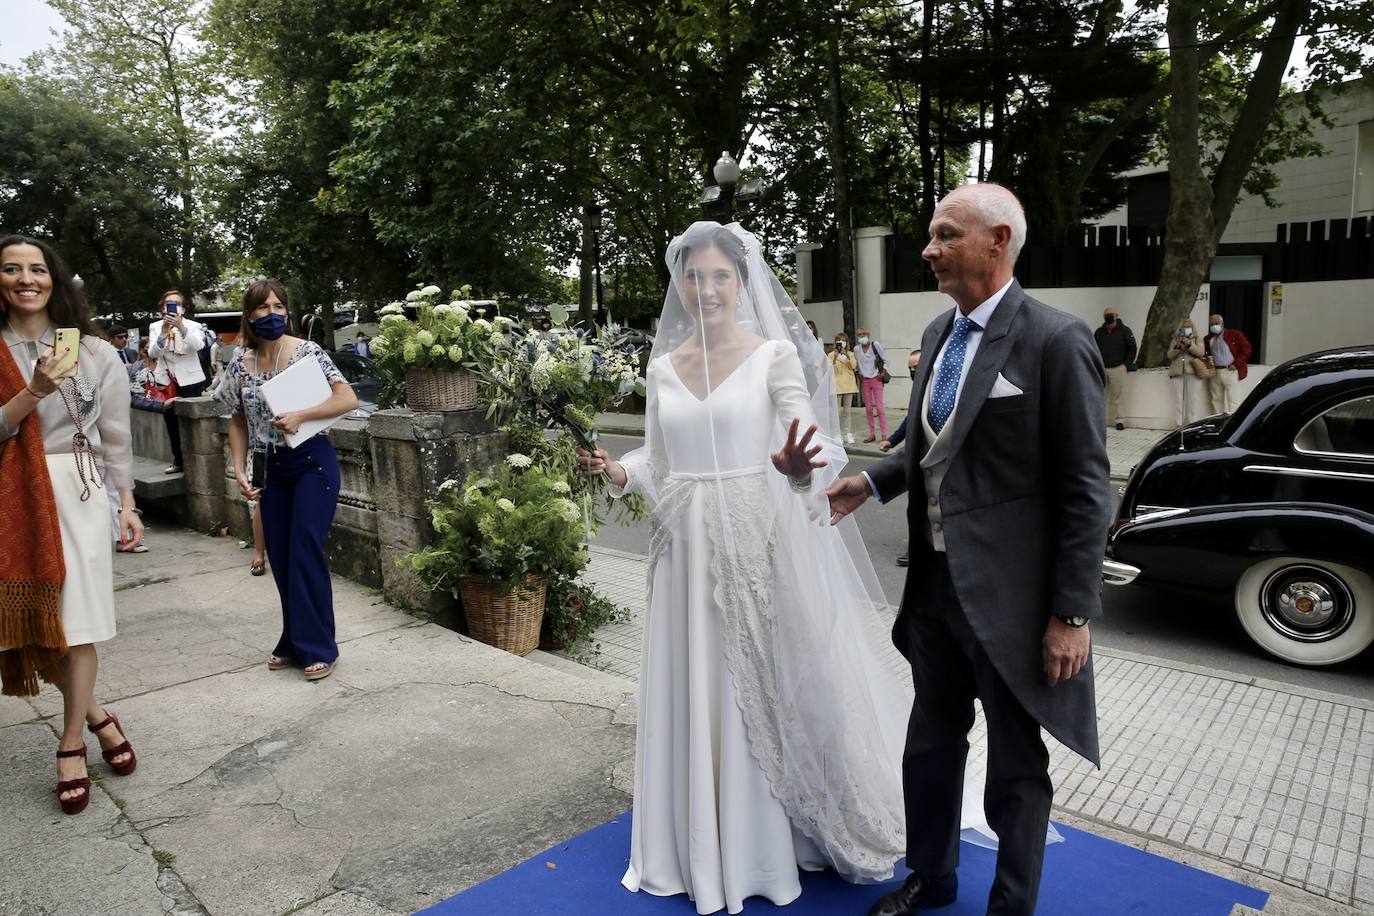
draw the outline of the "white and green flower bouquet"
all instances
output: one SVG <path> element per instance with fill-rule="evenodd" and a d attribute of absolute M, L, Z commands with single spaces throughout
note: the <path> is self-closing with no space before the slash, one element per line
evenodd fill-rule
<path fill-rule="evenodd" d="M 455 290 L 448 301 L 440 301 L 440 287 L 427 285 L 408 292 L 405 302 L 395 301 L 380 309 L 380 332 L 371 342 L 371 351 L 388 382 L 380 400 L 387 406 L 397 403 L 402 395 L 406 371 L 416 369 L 465 370 L 483 377 L 494 364 L 505 361 L 504 355 L 511 347 L 509 333 L 515 322 L 503 316 L 485 317 L 486 310 L 495 306 L 492 300 L 473 301 L 469 286 Z"/>
<path fill-rule="evenodd" d="M 633 394 L 643 395 L 646 387 L 640 371 L 640 354 L 627 331 L 612 323 L 593 331 L 575 331 L 563 327 L 567 314 L 556 309 L 553 316 L 557 326 L 545 336 L 531 334 L 513 343 L 503 359 L 494 361 L 485 374 L 489 387 L 486 399 L 492 404 L 491 411 L 503 413 L 508 420 L 544 429 L 567 430 L 582 447 L 595 448 L 598 438 L 596 415 L 617 406 Z"/>

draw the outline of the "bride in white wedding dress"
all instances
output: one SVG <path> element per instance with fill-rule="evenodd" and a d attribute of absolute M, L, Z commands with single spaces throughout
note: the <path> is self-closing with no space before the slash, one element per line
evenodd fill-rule
<path fill-rule="evenodd" d="M 798 870 L 831 867 L 853 883 L 885 881 L 906 849 L 900 766 L 911 695 L 888 651 L 883 597 L 852 519 L 830 528 L 823 492 L 847 461 L 839 440 L 833 384 L 821 347 L 768 267 L 753 236 L 738 227 L 698 222 L 670 244 L 667 257 L 673 276 L 649 364 L 645 444 L 618 462 L 604 452 L 580 453 L 584 474 L 608 473 L 613 494 L 643 492 L 652 506 L 650 583 L 641 660 L 632 840 L 624 887 L 657 895 L 690 894 L 698 913 L 741 912 L 745 898 L 757 895 L 783 906 L 801 895 Z M 982 813 L 980 772 L 965 777 L 964 835 L 995 843 Z"/>

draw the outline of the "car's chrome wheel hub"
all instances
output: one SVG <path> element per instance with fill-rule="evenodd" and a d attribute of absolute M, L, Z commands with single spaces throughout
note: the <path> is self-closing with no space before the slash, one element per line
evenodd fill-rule
<path fill-rule="evenodd" d="M 1350 592 L 1342 580 L 1326 569 L 1303 565 L 1282 568 L 1270 575 L 1261 588 L 1261 609 L 1268 624 L 1287 638 L 1305 642 L 1318 642 L 1333 639 L 1348 629 L 1353 619 L 1355 608 Z"/>

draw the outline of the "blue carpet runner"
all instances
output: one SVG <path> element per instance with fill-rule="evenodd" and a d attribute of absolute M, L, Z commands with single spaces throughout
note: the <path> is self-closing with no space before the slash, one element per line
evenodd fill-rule
<path fill-rule="evenodd" d="M 1146 916 L 1229 916 L 1236 902 L 1262 910 L 1268 899 L 1267 893 L 1196 868 L 1065 826 L 1056 824 L 1066 841 L 1047 848 L 1038 913 L 1042 916 L 1114 916 L 1119 913 Z M 695 908 L 685 895 L 667 898 L 626 891 L 619 883 L 627 864 L 631 819 L 629 813 L 560 844 L 531 859 L 422 912 L 431 916 L 610 916 L 694 916 Z M 892 886 L 857 886 L 846 883 L 831 872 L 803 874 L 801 898 L 782 909 L 759 897 L 746 901 L 745 916 L 776 912 L 788 916 L 864 916 L 872 903 Z M 960 896 L 956 904 L 930 912 L 942 916 L 982 916 L 996 861 L 995 852 L 963 843 L 959 868 Z"/>

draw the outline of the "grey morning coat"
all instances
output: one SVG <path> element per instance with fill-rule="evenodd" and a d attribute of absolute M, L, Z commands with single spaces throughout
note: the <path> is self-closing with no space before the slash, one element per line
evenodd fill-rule
<path fill-rule="evenodd" d="M 956 409 L 932 447 L 927 411 L 931 367 L 953 324 L 954 309 L 939 316 L 923 332 L 922 351 L 931 356 L 918 367 L 910 407 L 908 448 L 872 467 L 868 473 L 883 503 L 908 491 L 912 557 L 900 614 L 917 612 L 928 597 L 919 580 L 921 551 L 944 549 L 958 599 L 989 658 L 1027 711 L 1057 740 L 1100 767 L 1092 661 L 1075 678 L 1052 689 L 1046 685 L 1041 643 L 1051 614 L 1101 618 L 1102 557 L 1111 511 L 1103 402 L 1104 368 L 1091 332 L 1082 321 L 1029 297 L 1014 280 L 993 314 L 971 364 Z M 904 656 L 917 647 L 903 645 L 901 620 L 893 636 Z M 1000 393 L 1013 391 L 999 377 L 1023 393 L 990 398 L 996 383 Z"/>

